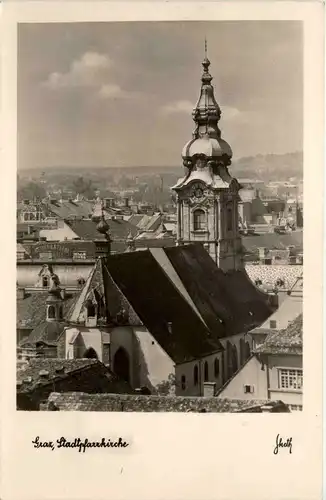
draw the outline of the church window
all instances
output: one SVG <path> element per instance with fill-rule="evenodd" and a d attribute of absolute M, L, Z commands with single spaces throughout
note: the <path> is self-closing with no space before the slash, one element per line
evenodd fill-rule
<path fill-rule="evenodd" d="M 209 377 L 208 372 L 208 365 L 207 361 L 205 361 L 204 366 L 204 381 L 207 382 Z"/>
<path fill-rule="evenodd" d="M 198 365 L 196 364 L 194 367 L 194 385 L 196 386 L 198 385 L 199 373 L 198 369 Z"/>
<path fill-rule="evenodd" d="M 59 311 L 59 319 L 63 319 L 63 308 L 64 307 L 60 306 Z"/>
<path fill-rule="evenodd" d="M 220 369 L 219 362 L 218 358 L 215 358 L 214 363 L 214 375 L 216 379 L 219 375 Z"/>
<path fill-rule="evenodd" d="M 227 230 L 230 231 L 233 229 L 233 213 L 232 206 L 229 204 L 227 207 Z"/>
<path fill-rule="evenodd" d="M 50 305 L 48 308 L 48 318 L 51 319 L 55 319 L 55 307 Z"/>
<path fill-rule="evenodd" d="M 186 389 L 186 379 L 185 375 L 182 375 L 181 378 L 181 389 L 184 390 Z"/>
<path fill-rule="evenodd" d="M 91 303 L 87 305 L 87 315 L 90 319 L 91 318 L 96 316 L 96 309 L 94 304 L 92 303 Z"/>
<path fill-rule="evenodd" d="M 42 286 L 44 287 L 48 287 L 49 285 L 49 278 L 48 276 L 44 276 L 42 279 Z"/>
<path fill-rule="evenodd" d="M 204 211 L 205 210 L 198 209 L 194 211 L 193 216 L 193 222 L 194 230 L 196 231 L 205 230 L 206 228 L 206 215 Z"/>

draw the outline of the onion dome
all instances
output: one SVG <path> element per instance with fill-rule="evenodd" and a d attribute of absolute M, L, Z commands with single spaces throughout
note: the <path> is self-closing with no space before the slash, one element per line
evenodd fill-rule
<path fill-rule="evenodd" d="M 232 152 L 231 148 L 227 142 L 221 138 L 221 132 L 218 125 L 221 115 L 221 110 L 215 99 L 214 92 L 214 88 L 211 83 L 213 79 L 209 72 L 210 62 L 207 57 L 207 44 L 205 40 L 205 57 L 202 63 L 203 69 L 201 80 L 201 89 L 199 98 L 192 114 L 196 127 L 193 133 L 193 138 L 183 147 L 182 156 L 184 160 L 189 159 L 196 155 L 203 155 L 215 159 L 220 159 L 228 166 L 232 156 Z"/>
<path fill-rule="evenodd" d="M 105 220 L 104 216 L 97 225 L 96 227 L 97 231 L 101 234 L 107 235 L 107 234 L 109 231 L 109 226 Z"/>

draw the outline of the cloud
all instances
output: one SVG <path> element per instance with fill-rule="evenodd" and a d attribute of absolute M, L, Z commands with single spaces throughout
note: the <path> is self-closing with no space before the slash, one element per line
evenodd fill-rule
<path fill-rule="evenodd" d="M 160 113 L 163 115 L 167 116 L 173 114 L 185 113 L 186 114 L 191 114 L 193 110 L 194 106 L 190 101 L 184 100 L 179 100 L 165 105 L 160 108 Z"/>
<path fill-rule="evenodd" d="M 141 93 L 132 91 L 127 91 L 122 89 L 119 85 L 111 83 L 112 84 L 103 84 L 100 88 L 98 92 L 98 97 L 102 98 L 103 99 L 129 99 L 136 98 L 141 96 Z"/>
<path fill-rule="evenodd" d="M 184 114 L 191 115 L 192 112 L 195 106 L 195 104 L 187 100 L 178 100 L 165 105 L 160 108 L 160 114 L 167 116 L 174 114 Z M 223 106 L 222 110 L 222 116 L 225 121 L 231 121 L 235 119 L 240 119 L 242 116 L 242 112 L 238 109 L 233 107 Z"/>
<path fill-rule="evenodd" d="M 51 73 L 43 84 L 50 89 L 55 90 L 62 88 L 81 87 L 93 87 L 99 85 L 107 72 L 112 67 L 112 61 L 107 55 L 94 52 L 85 52 L 80 58 L 73 61 L 70 66 L 69 70 L 65 73 L 55 72 Z"/>
<path fill-rule="evenodd" d="M 222 108 L 221 106 L 222 116 L 223 118 L 228 121 L 232 121 L 231 120 L 240 118 L 242 114 L 240 110 L 236 108 L 232 107 L 223 106 Z"/>

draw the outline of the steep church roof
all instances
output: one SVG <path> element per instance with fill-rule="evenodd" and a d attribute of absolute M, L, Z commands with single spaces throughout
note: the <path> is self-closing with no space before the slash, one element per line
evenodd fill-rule
<path fill-rule="evenodd" d="M 223 349 L 216 334 L 210 331 L 196 313 L 188 302 L 171 281 L 160 265 L 155 259 L 150 251 L 142 251 L 110 256 L 107 260 L 106 267 L 111 278 L 129 302 L 145 326 L 164 350 L 176 363 L 180 363 L 204 356 Z"/>

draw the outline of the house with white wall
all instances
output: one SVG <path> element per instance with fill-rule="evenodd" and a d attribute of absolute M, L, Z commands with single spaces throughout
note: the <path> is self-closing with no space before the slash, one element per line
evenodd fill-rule
<path fill-rule="evenodd" d="M 300 314 L 284 329 L 269 334 L 264 343 L 257 348 L 251 356 L 232 378 L 216 393 L 219 398 L 231 398 L 247 400 L 256 399 L 263 399 L 273 401 L 281 400 L 288 405 L 291 411 L 301 411 L 303 407 L 302 397 L 303 385 L 302 342 L 302 333 L 303 325 L 302 314 Z"/>

